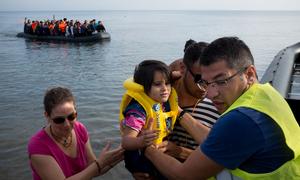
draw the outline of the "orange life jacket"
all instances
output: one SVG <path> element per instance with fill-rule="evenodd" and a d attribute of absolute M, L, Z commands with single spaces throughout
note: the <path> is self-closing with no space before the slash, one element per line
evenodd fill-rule
<path fill-rule="evenodd" d="M 54 24 L 50 24 L 49 27 L 50 30 L 53 30 L 54 28 Z"/>
<path fill-rule="evenodd" d="M 66 23 L 62 22 L 59 24 L 59 30 L 60 28 L 61 32 L 66 32 Z"/>
<path fill-rule="evenodd" d="M 33 22 L 31 26 L 33 31 L 34 33 L 37 26 L 37 23 L 35 21 L 34 24 Z"/>

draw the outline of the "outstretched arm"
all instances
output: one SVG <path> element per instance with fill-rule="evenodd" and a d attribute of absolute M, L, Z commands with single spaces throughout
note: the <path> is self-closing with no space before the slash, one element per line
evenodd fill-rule
<path fill-rule="evenodd" d="M 165 154 L 157 149 L 153 146 L 146 147 L 145 154 L 146 156 L 155 166 L 163 175 L 169 179 L 206 179 L 215 175 L 224 168 L 210 159 L 204 154 L 201 151 L 199 147 L 194 151 L 192 153 L 184 163 L 180 162 L 174 158 Z"/>
<path fill-rule="evenodd" d="M 177 158 L 175 159 L 185 160 L 187 159 L 189 155 L 193 152 L 193 149 L 191 149 L 176 145 L 176 144 L 170 141 L 165 141 L 163 142 L 157 146 L 158 149 L 167 154 L 171 156 Z"/>
<path fill-rule="evenodd" d="M 96 164 L 98 169 L 98 173 L 99 172 L 99 170 L 101 175 L 107 172 L 108 171 L 117 164 L 124 159 L 123 152 L 124 154 L 124 149 L 119 145 L 120 146 L 112 150 L 110 150 L 111 143 L 109 141 L 104 148 L 102 150 L 99 156 L 96 160 L 98 162 L 98 166 L 96 162 Z M 98 167 L 99 164 L 100 168 Z"/>
<path fill-rule="evenodd" d="M 145 155 L 163 175 L 169 179 L 207 179 L 219 173 L 224 167 L 218 164 L 212 160 L 207 157 L 200 149 L 200 147 L 193 151 L 189 156 L 187 160 L 182 163 L 176 159 L 164 153 L 158 149 L 153 145 L 149 145 L 145 150 Z M 206 135 L 199 134 L 204 137 L 199 137 L 199 142 L 201 138 L 205 139 L 208 133 L 208 129 L 204 128 L 200 131 Z M 190 119 L 192 118 L 189 114 L 185 113 L 182 120 Z M 190 125 L 187 125 L 193 132 L 194 128 L 191 128 Z"/>
<path fill-rule="evenodd" d="M 132 150 L 141 149 L 152 144 L 153 142 L 157 137 L 157 131 L 155 130 L 142 130 L 142 132 L 140 134 L 136 131 L 128 127 L 126 127 L 123 129 L 122 142 L 122 147 L 127 150 Z"/>
<path fill-rule="evenodd" d="M 42 155 L 36 154 L 31 156 L 30 159 L 34 169 L 39 175 L 43 179 L 70 179 L 70 180 L 75 179 L 91 179 L 96 176 L 102 175 L 123 159 L 123 151 L 120 147 L 113 150 L 109 150 L 110 146 L 111 145 L 107 144 L 100 154 L 97 160 L 93 154 L 91 149 L 87 149 L 87 153 L 89 164 L 84 170 L 70 177 L 66 178 L 62 170 L 54 158 L 48 155 Z M 86 147 L 90 147 L 90 144 L 88 140 Z M 97 165 L 94 160 L 95 160 L 99 163 L 100 169 Z"/>

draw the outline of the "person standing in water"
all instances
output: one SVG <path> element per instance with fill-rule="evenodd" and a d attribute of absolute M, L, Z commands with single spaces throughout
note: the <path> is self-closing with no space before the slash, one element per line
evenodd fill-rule
<path fill-rule="evenodd" d="M 55 87 L 46 91 L 44 98 L 44 115 L 48 124 L 32 136 L 28 144 L 28 152 L 33 178 L 34 180 L 43 179 L 90 179 L 94 177 L 102 175 L 108 171 L 123 159 L 123 150 L 121 147 L 111 150 L 110 150 L 110 144 L 106 145 L 97 158 L 92 150 L 88 133 L 84 125 L 77 120 L 77 114 L 75 98 L 69 89 L 64 87 Z"/>

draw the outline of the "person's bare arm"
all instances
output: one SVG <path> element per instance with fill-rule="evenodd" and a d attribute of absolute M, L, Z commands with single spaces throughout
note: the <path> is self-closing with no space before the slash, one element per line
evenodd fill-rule
<path fill-rule="evenodd" d="M 198 144 L 201 144 L 206 138 L 210 130 L 210 128 L 209 128 L 193 118 L 189 113 L 185 113 L 182 117 L 182 118 L 179 123 L 193 138 Z"/>
<path fill-rule="evenodd" d="M 155 130 L 143 130 L 140 134 L 136 131 L 128 127 L 126 127 L 123 129 L 122 142 L 122 147 L 127 150 L 130 150 L 141 149 L 147 146 L 152 144 L 153 142 L 157 137 L 157 131 Z"/>
<path fill-rule="evenodd" d="M 89 165 L 82 171 L 70 177 L 66 178 L 62 170 L 54 158 L 48 155 L 31 155 L 30 159 L 34 169 L 42 179 L 58 179 L 56 180 L 65 179 L 71 180 L 76 179 L 91 179 L 96 176 L 98 176 L 105 173 L 106 172 L 116 164 L 122 160 L 123 160 L 123 151 L 120 147 L 113 150 L 109 150 L 109 144 L 107 144 L 103 149 L 100 154 L 98 159 L 91 159 L 95 157 L 92 151 L 87 149 L 87 156 L 89 163 Z M 100 174 L 97 164 L 93 160 L 97 160 L 100 166 Z M 89 141 L 86 145 L 86 147 L 90 146 Z"/>
<path fill-rule="evenodd" d="M 186 160 L 193 151 L 192 149 L 186 148 L 181 146 L 177 146 L 178 149 L 179 147 L 179 155 L 178 153 L 177 158 L 184 160 Z"/>
<path fill-rule="evenodd" d="M 115 166 L 117 164 L 124 159 L 124 150 L 120 145 L 116 148 L 112 150 L 110 150 L 110 146 L 111 144 L 109 141 L 104 148 L 102 150 L 99 155 L 97 160 L 100 166 L 100 171 L 101 169 L 100 175 L 101 175 L 105 173 Z M 98 170 L 99 172 L 99 169 Z"/>
<path fill-rule="evenodd" d="M 54 158 L 48 155 L 32 155 L 31 158 L 30 158 L 34 169 L 41 178 L 41 179 L 45 180 L 50 179 L 48 180 L 55 179 L 59 180 L 66 179 L 71 179 L 69 180 L 76 179 L 90 179 L 98 175 L 98 170 L 96 164 L 94 163 L 90 165 L 82 171 L 72 176 L 73 177 L 66 178 L 61 169 Z"/>
<path fill-rule="evenodd" d="M 85 143 L 86 152 L 87 156 L 88 164 L 91 164 L 96 158 L 96 157 L 92 149 L 91 144 L 89 138 L 86 144 Z"/>
<path fill-rule="evenodd" d="M 193 149 L 191 149 L 176 145 L 176 144 L 170 141 L 165 141 L 158 145 L 157 144 L 157 148 L 163 152 L 171 156 L 177 158 L 175 159 L 185 160 L 187 159 L 189 155 L 193 152 Z"/>
<path fill-rule="evenodd" d="M 184 163 L 180 162 L 174 158 L 165 154 L 154 147 L 150 146 L 146 148 L 145 153 L 146 156 L 155 166 L 163 175 L 169 179 L 206 179 L 215 175 L 219 172 L 225 168 L 210 159 L 204 154 L 201 151 L 199 147 L 194 151 L 192 153 Z"/>

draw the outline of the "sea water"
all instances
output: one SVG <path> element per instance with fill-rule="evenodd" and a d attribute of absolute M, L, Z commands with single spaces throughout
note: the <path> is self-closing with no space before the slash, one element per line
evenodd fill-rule
<path fill-rule="evenodd" d="M 88 11 L 30 12 L 0 12 L 0 149 L 0 179 L 31 179 L 31 174 L 27 152 L 27 145 L 29 138 L 46 124 L 43 114 L 43 94 L 48 87 L 60 85 L 71 88 L 77 100 L 78 120 L 85 124 L 89 132 L 94 151 L 97 156 L 107 140 L 113 141 L 113 146 L 116 147 L 120 141 L 118 122 L 119 105 L 123 92 L 122 82 L 132 75 L 135 65 L 146 59 L 154 59 L 161 60 L 169 64 L 175 59 L 183 56 L 183 48 L 186 40 L 191 38 L 197 41 L 203 41 L 210 42 L 217 38 L 224 36 L 237 36 L 248 44 L 254 56 L 259 77 L 260 77 L 279 50 L 300 41 L 300 12 L 256 11 Z M 16 37 L 16 33 L 23 31 L 23 22 L 25 17 L 34 20 L 43 20 L 52 19 L 54 14 L 56 19 L 68 18 L 81 21 L 94 19 L 102 20 L 107 30 L 111 35 L 111 40 L 94 43 L 78 43 L 80 44 L 31 41 Z M 122 163 L 104 175 L 101 179 L 132 179 Z"/>

